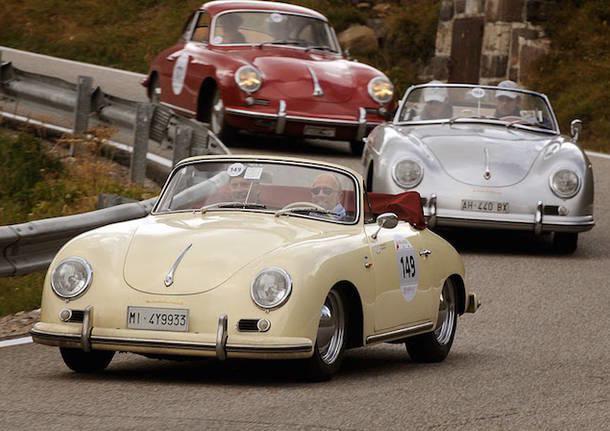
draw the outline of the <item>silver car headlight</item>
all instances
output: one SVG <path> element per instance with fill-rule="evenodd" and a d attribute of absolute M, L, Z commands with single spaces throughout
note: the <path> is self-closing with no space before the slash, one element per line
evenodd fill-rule
<path fill-rule="evenodd" d="M 553 192 L 560 198 L 570 198 L 576 195 L 579 189 L 580 183 L 580 177 L 574 172 L 567 169 L 563 169 L 554 173 L 550 178 L 550 186 Z"/>
<path fill-rule="evenodd" d="M 251 299 L 260 307 L 267 309 L 275 308 L 283 304 L 289 298 L 292 288 L 292 281 L 288 273 L 283 269 L 276 267 L 271 267 L 263 270 L 256 276 L 251 286 Z"/>
<path fill-rule="evenodd" d="M 410 189 L 418 185 L 423 178 L 423 168 L 420 164 L 413 160 L 407 159 L 403 159 L 396 163 L 392 171 L 392 176 L 397 185 L 406 189 Z"/>
<path fill-rule="evenodd" d="M 93 273 L 91 266 L 85 259 L 78 257 L 69 257 L 58 264 L 53 270 L 51 276 L 51 286 L 53 291 L 61 298 L 73 298 L 83 293 L 90 285 L 92 281 Z"/>
<path fill-rule="evenodd" d="M 394 93 L 394 89 L 393 85 L 387 78 L 383 77 L 375 77 L 369 81 L 368 86 L 368 92 L 371 97 L 377 102 L 383 104 L 390 102 L 392 100 Z"/>
<path fill-rule="evenodd" d="M 257 69 L 252 66 L 244 65 L 237 70 L 235 74 L 235 80 L 240 89 L 248 93 L 252 93 L 258 91 L 262 85 L 263 79 L 261 73 Z"/>

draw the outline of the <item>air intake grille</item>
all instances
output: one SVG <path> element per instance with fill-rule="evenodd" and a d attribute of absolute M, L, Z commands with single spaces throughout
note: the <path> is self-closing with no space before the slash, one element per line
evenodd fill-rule
<path fill-rule="evenodd" d="M 257 326 L 259 319 L 241 319 L 238 323 L 238 330 L 241 332 L 258 332 L 259 330 Z"/>

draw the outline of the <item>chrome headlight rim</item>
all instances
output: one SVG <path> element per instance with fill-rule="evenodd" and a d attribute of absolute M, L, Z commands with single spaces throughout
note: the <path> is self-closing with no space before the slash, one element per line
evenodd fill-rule
<path fill-rule="evenodd" d="M 263 82 L 263 77 L 261 72 L 256 67 L 249 65 L 243 65 L 236 70 L 234 77 L 234 79 L 238 87 L 243 91 L 248 94 L 252 94 L 259 90 L 262 86 Z M 258 85 L 254 88 L 247 89 L 242 86 L 244 84 L 240 80 L 240 74 L 248 70 L 253 72 L 258 76 L 259 81 Z"/>
<path fill-rule="evenodd" d="M 284 305 L 290 297 L 292 292 L 293 283 L 291 278 L 287 271 L 279 267 L 274 266 L 270 267 L 267 267 L 257 273 L 252 282 L 250 288 L 250 295 L 253 302 L 260 308 L 266 310 L 271 310 L 276 309 Z M 275 271 L 279 273 L 283 276 L 287 286 L 286 291 L 283 297 L 279 300 L 271 304 L 262 304 L 257 301 L 254 292 L 256 282 L 259 277 L 264 274 L 271 271 Z"/>
<path fill-rule="evenodd" d="M 391 102 L 394 96 L 394 87 L 390 80 L 386 77 L 382 76 L 376 76 L 369 81 L 367 85 L 367 90 L 370 97 L 376 102 L 382 105 L 386 104 Z M 391 94 L 385 98 L 381 98 L 376 95 L 373 90 L 373 86 L 380 81 L 388 84 L 391 90 Z"/>
<path fill-rule="evenodd" d="M 59 297 L 63 299 L 72 299 L 80 296 L 86 292 L 91 285 L 93 277 L 93 271 L 92 267 L 89 262 L 85 259 L 81 257 L 77 256 L 72 256 L 62 260 L 53 270 L 52 269 L 50 280 L 51 287 L 54 293 Z M 84 267 L 87 276 L 85 284 L 83 288 L 73 293 L 68 295 L 61 293 L 55 284 L 54 279 L 54 275 L 57 270 L 63 265 L 71 261 L 76 262 L 80 264 Z"/>
<path fill-rule="evenodd" d="M 424 169 L 423 165 L 416 160 L 411 158 L 402 158 L 394 163 L 391 171 L 392 173 L 392 178 L 396 184 L 400 187 L 404 189 L 412 189 L 416 187 L 420 184 L 423 179 L 424 175 Z M 409 162 L 413 163 L 419 167 L 420 172 L 418 178 L 413 183 L 407 184 L 400 181 L 397 175 L 396 171 L 399 165 L 404 162 Z"/>
<path fill-rule="evenodd" d="M 581 178 L 576 171 L 569 168 L 560 168 L 553 172 L 549 177 L 549 185 L 552 192 L 558 197 L 562 199 L 568 199 L 572 198 L 578 194 L 581 188 L 582 182 Z M 554 179 L 558 175 L 563 172 L 567 172 L 574 175 L 575 179 L 576 177 L 577 184 L 576 188 L 572 191 L 568 192 L 563 192 L 557 188 L 556 188 Z"/>

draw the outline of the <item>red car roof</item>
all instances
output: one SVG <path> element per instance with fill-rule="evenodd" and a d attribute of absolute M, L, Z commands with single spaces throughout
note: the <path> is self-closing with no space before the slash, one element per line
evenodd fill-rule
<path fill-rule="evenodd" d="M 211 16 L 221 12 L 238 9 L 243 10 L 267 10 L 272 11 L 293 13 L 310 16 L 316 18 L 327 21 L 325 16 L 313 10 L 303 7 L 285 3 L 265 1 L 247 0 L 219 0 L 206 3 L 202 5 L 201 9 L 207 11 Z"/>

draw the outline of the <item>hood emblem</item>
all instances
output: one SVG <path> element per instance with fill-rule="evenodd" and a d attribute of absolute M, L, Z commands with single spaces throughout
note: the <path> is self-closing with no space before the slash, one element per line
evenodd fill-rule
<path fill-rule="evenodd" d="M 180 253 L 176 260 L 171 267 L 164 279 L 164 283 L 166 287 L 170 287 L 173 284 L 175 272 L 178 266 L 186 254 L 190 249 L 192 247 L 192 243 L 191 243 Z"/>
<path fill-rule="evenodd" d="M 489 180 L 491 177 L 491 172 L 489 168 L 489 153 L 487 148 L 484 149 L 485 159 L 485 171 L 483 176 L 485 180 Z"/>
<path fill-rule="evenodd" d="M 314 87 L 313 92 L 313 96 L 320 97 L 324 95 L 324 93 L 319 83 L 317 76 L 314 71 L 311 67 L 307 67 L 312 78 Z"/>

